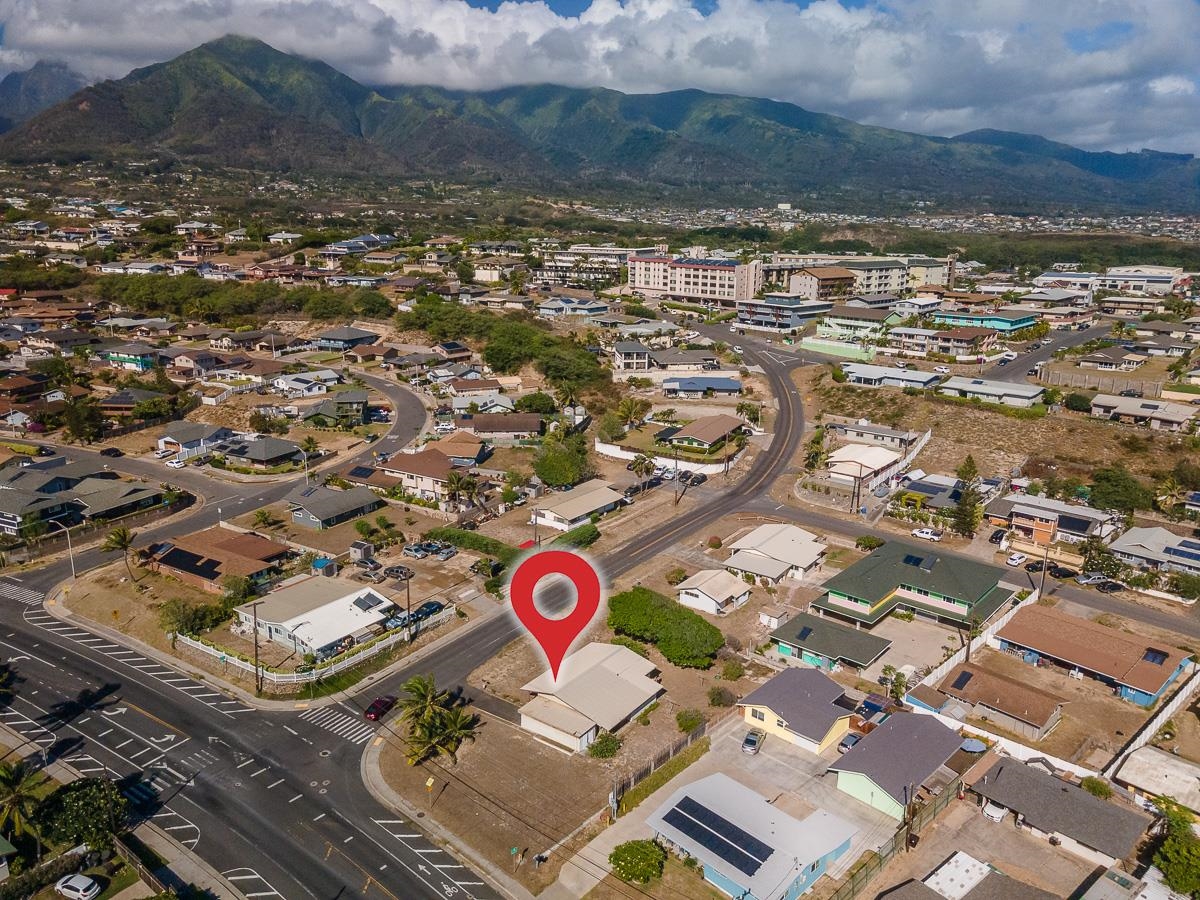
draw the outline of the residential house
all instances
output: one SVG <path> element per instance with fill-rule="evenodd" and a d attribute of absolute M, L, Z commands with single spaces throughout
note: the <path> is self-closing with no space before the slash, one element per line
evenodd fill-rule
<path fill-rule="evenodd" d="M 915 355 L 922 356 L 933 351 L 933 344 L 940 332 L 934 329 L 906 326 L 898 326 L 891 329 L 886 335 L 886 346 L 899 351 L 901 356 Z"/>
<path fill-rule="evenodd" d="M 556 679 L 548 670 L 524 685 L 522 689 L 534 697 L 519 709 L 521 727 L 554 743 L 574 751 L 586 750 L 601 730 L 614 732 L 641 713 L 664 692 L 656 678 L 658 671 L 653 663 L 623 646 L 592 641 L 564 659 Z"/>
<path fill-rule="evenodd" d="M 694 371 L 702 369 L 706 366 L 714 366 L 719 364 L 720 358 L 714 350 L 702 349 L 686 350 L 673 347 L 668 349 L 651 351 L 649 357 L 652 367 L 658 370 L 669 371 Z"/>
<path fill-rule="evenodd" d="M 502 384 L 498 380 L 489 378 L 454 378 L 445 383 L 448 390 L 456 397 L 467 397 L 482 396 L 499 392 L 502 388 Z"/>
<path fill-rule="evenodd" d="M 849 732 L 856 705 L 854 701 L 846 696 L 843 688 L 822 672 L 812 668 L 786 668 L 752 691 L 737 704 L 747 725 L 761 729 L 769 735 L 817 755 L 835 746 Z"/>
<path fill-rule="evenodd" d="M 835 776 L 838 790 L 899 821 L 904 819 L 911 804 L 939 792 L 954 781 L 956 775 L 944 765 L 963 743 L 960 735 L 930 716 L 913 713 L 895 713 L 886 719 L 828 768 Z"/>
<path fill-rule="evenodd" d="M 1124 632 L 1067 614 L 1051 607 L 1028 606 L 1019 610 L 995 635 L 1000 649 L 1033 665 L 1042 664 L 1042 660 L 1078 675 L 1090 677 L 1111 686 L 1118 696 L 1144 707 L 1152 706 L 1188 666 L 1190 652 L 1136 634 Z"/>
<path fill-rule="evenodd" d="M 231 439 L 218 443 L 211 448 L 213 454 L 224 457 L 227 461 L 259 469 L 274 468 L 291 464 L 300 464 L 304 462 L 306 455 L 299 445 L 291 441 L 268 435 L 261 435 L 255 439 Z"/>
<path fill-rule="evenodd" d="M 301 413 L 301 421 L 321 427 L 337 427 L 348 428 L 363 424 L 367 419 L 368 394 L 363 390 L 344 390 L 330 396 Z"/>
<path fill-rule="evenodd" d="M 78 505 L 69 497 L 56 493 L 45 493 L 13 487 L 6 484 L 0 489 L 0 532 L 11 537 L 24 537 L 41 529 L 45 530 L 44 522 L 64 519 L 69 523 L 79 517 Z"/>
<path fill-rule="evenodd" d="M 953 357 L 959 361 L 980 360 L 994 350 L 998 341 L 999 333 L 994 329 L 975 326 L 962 326 L 934 332 L 928 343 L 928 348 L 930 352 Z"/>
<path fill-rule="evenodd" d="M 129 343 L 100 351 L 98 355 L 113 368 L 141 372 L 150 371 L 160 362 L 160 355 L 158 349 L 145 344 L 135 343 Z"/>
<path fill-rule="evenodd" d="M 1110 550 L 1121 562 L 1151 571 L 1175 572 L 1200 576 L 1200 540 L 1175 534 L 1162 527 L 1133 527 L 1111 542 Z"/>
<path fill-rule="evenodd" d="M 1078 361 L 1079 367 L 1095 369 L 1103 371 L 1116 371 L 1127 372 L 1134 371 L 1147 361 L 1149 356 L 1133 352 L 1120 345 L 1099 349 L 1082 357 Z"/>
<path fill-rule="evenodd" d="M 1008 875 L 960 850 L 955 850 L 945 861 L 922 880 L 911 879 L 878 895 L 877 900 L 1000 900 L 1061 900 L 1060 896 Z M 1085 895 L 1080 900 L 1133 900 L 1133 897 L 1117 897 L 1107 893 L 1095 896 Z"/>
<path fill-rule="evenodd" d="M 209 338 L 210 348 L 227 351 L 240 350 L 252 350 L 259 344 L 265 340 L 270 341 L 273 334 L 282 347 L 288 339 L 283 333 L 266 330 L 247 330 L 236 332 L 226 332 Z"/>
<path fill-rule="evenodd" d="M 1165 302 L 1162 296 L 1144 297 L 1120 296 L 1110 296 L 1097 301 L 1097 305 L 1102 312 L 1108 315 L 1123 317 L 1127 316 L 1140 317 L 1146 315 L 1165 312 Z"/>
<path fill-rule="evenodd" d="M 329 389 L 326 383 L 313 377 L 307 373 L 281 375 L 272 380 L 272 388 L 278 393 L 290 398 L 299 398 L 319 396 L 327 394 Z"/>
<path fill-rule="evenodd" d="M 168 450 L 175 451 L 209 448 L 234 436 L 233 431 L 227 427 L 210 425 L 203 423 L 179 421 L 169 424 L 157 440 L 157 448 L 164 451 Z"/>
<path fill-rule="evenodd" d="M 246 577 L 257 588 L 262 587 L 281 571 L 281 565 L 290 555 L 290 547 L 251 533 L 241 533 L 216 526 L 193 534 L 187 534 L 149 545 L 144 555 L 146 567 L 152 571 L 167 574 L 210 593 L 223 593 L 226 589 L 225 579 L 231 577 Z"/>
<path fill-rule="evenodd" d="M 936 296 L 914 296 L 899 300 L 892 306 L 893 310 L 904 318 L 919 317 L 926 317 L 941 308 L 942 300 Z"/>
<path fill-rule="evenodd" d="M 469 432 L 459 430 L 426 445 L 428 449 L 435 450 L 448 458 L 453 465 L 468 468 L 476 466 L 485 461 L 492 454 L 492 449 L 483 439 Z"/>
<path fill-rule="evenodd" d="M 902 454 L 882 446 L 851 443 L 836 448 L 828 454 L 826 466 L 830 481 L 853 486 L 860 491 L 865 490 L 870 491 L 887 482 L 900 471 L 904 462 Z"/>
<path fill-rule="evenodd" d="M 964 720 L 969 716 L 997 726 L 1032 741 L 1042 740 L 1061 720 L 1063 698 L 971 663 L 963 663 L 950 670 L 934 690 L 924 686 L 909 692 L 908 703 L 933 710 L 956 720 Z"/>
<path fill-rule="evenodd" d="M 222 362 L 222 358 L 208 350 L 198 349 L 169 354 L 171 368 L 176 370 L 192 378 L 202 378 L 215 369 Z"/>
<path fill-rule="evenodd" d="M 742 384 L 736 378 L 692 376 L 665 379 L 661 385 L 664 396 L 688 399 L 698 399 L 712 397 L 724 397 L 739 396 L 742 392 Z"/>
<path fill-rule="evenodd" d="M 871 627 L 895 610 L 910 610 L 919 616 L 959 627 L 983 625 L 1012 600 L 1018 589 L 1000 582 L 1008 573 L 1003 569 L 960 556 L 941 555 L 934 546 L 920 547 L 890 538 L 887 543 L 832 577 L 824 585 L 826 593 L 810 605 L 820 615 L 830 615 Z"/>
<path fill-rule="evenodd" d="M 1127 756 L 1115 775 L 1114 780 L 1132 791 L 1147 805 L 1161 797 L 1171 798 L 1193 813 L 1200 813 L 1200 765 L 1178 755 L 1153 746 L 1144 746 L 1135 750 Z"/>
<path fill-rule="evenodd" d="M 359 345 L 346 351 L 346 356 L 351 360 L 360 364 L 375 361 L 390 363 L 399 357 L 400 353 L 396 348 L 371 345 Z"/>
<path fill-rule="evenodd" d="M 1042 545 L 1063 541 L 1078 544 L 1090 537 L 1109 538 L 1120 529 L 1122 523 L 1114 513 L 1094 509 L 1086 505 L 1069 503 L 1054 499 L 1021 493 L 1004 496 L 989 503 L 985 509 L 985 517 L 992 525 L 1016 531 L 1024 539 Z"/>
<path fill-rule="evenodd" d="M 898 430 L 875 424 L 865 419 L 852 422 L 828 422 L 827 427 L 831 432 L 844 441 L 855 443 L 881 446 L 905 454 L 909 453 L 923 436 L 920 432 Z"/>
<path fill-rule="evenodd" d="M 364 487 L 354 487 L 343 491 L 316 485 L 304 485 L 295 489 L 284 498 L 295 523 L 307 527 L 321 529 L 332 527 L 342 522 L 365 515 L 384 505 L 374 492 Z"/>
<path fill-rule="evenodd" d="M 812 266 L 798 269 L 790 273 L 788 280 L 788 288 L 794 294 L 811 301 L 833 301 L 853 294 L 855 287 L 855 273 L 843 266 Z"/>
<path fill-rule="evenodd" d="M 131 415 L 136 407 L 143 403 L 158 400 L 166 400 L 169 408 L 171 401 L 170 396 L 164 393 L 134 388 L 127 388 L 115 392 L 101 399 L 98 404 L 100 409 L 105 415 L 117 417 Z"/>
<path fill-rule="evenodd" d="M 571 491 L 555 494 L 548 498 L 543 498 L 532 511 L 531 524 L 536 523 L 564 532 L 590 521 L 592 516 L 603 514 L 618 508 L 625 502 L 625 498 L 602 479 L 592 479 L 575 487 Z"/>
<path fill-rule="evenodd" d="M 835 672 L 847 667 L 860 672 L 870 666 L 890 648 L 891 641 L 861 629 L 849 627 L 829 619 L 806 613 L 797 613 L 777 625 L 769 636 L 774 648 L 781 656 L 830 672 Z"/>
<path fill-rule="evenodd" d="M 1071 853 L 1097 865 L 1110 866 L 1131 856 L 1153 820 L 1148 814 L 1120 806 L 1095 796 L 1076 784 L 1016 759 L 1002 757 L 971 784 L 971 790 L 990 803 L 1016 813 L 1023 828 L 1034 836 L 1043 837 Z"/>
<path fill-rule="evenodd" d="M 875 293 L 871 294 L 858 294 L 851 296 L 844 300 L 844 307 L 875 309 L 893 309 L 899 301 L 899 297 L 891 293 Z"/>
<path fill-rule="evenodd" d="M 671 433 L 661 438 L 671 445 L 692 448 L 707 452 L 711 452 L 725 444 L 733 436 L 742 432 L 745 426 L 745 421 L 727 414 L 717 414 L 698 418 L 680 428 L 663 430 Z"/>
<path fill-rule="evenodd" d="M 986 402 L 1026 408 L 1034 406 L 1043 395 L 1044 389 L 1040 386 L 1026 383 L 994 381 L 958 376 L 954 376 L 946 380 L 938 389 L 939 393 L 962 398 L 975 399 Z"/>
<path fill-rule="evenodd" d="M 0 399 L 10 404 L 17 403 L 26 403 L 34 401 L 49 387 L 49 377 L 43 373 L 31 373 L 10 375 L 0 379 Z"/>
<path fill-rule="evenodd" d="M 908 368 L 890 367 L 858 363 L 842 362 L 841 367 L 848 383 L 862 386 L 931 389 L 941 381 L 942 376 L 935 373 Z"/>
<path fill-rule="evenodd" d="M 472 353 L 469 347 L 457 341 L 450 340 L 441 342 L 432 348 L 432 352 L 448 362 L 461 362 L 470 360 Z"/>
<path fill-rule="evenodd" d="M 1094 310 L 1089 307 L 1084 307 L 1068 305 L 1044 307 L 1040 306 L 1022 305 L 1006 307 L 1011 311 L 1023 311 L 1027 310 L 1035 313 L 1040 321 L 1045 323 L 1051 328 L 1057 330 L 1071 330 L 1090 327 L 1094 323 L 1095 315 Z"/>
<path fill-rule="evenodd" d="M 345 352 L 361 345 L 372 344 L 379 340 L 379 335 L 374 332 L 348 326 L 341 326 L 321 333 L 316 337 L 315 342 L 318 348 L 326 350 Z"/>
<path fill-rule="evenodd" d="M 99 342 L 99 338 L 89 333 L 72 328 L 62 328 L 51 330 L 42 330 L 29 335 L 22 340 L 23 347 L 33 350 L 41 350 L 61 354 L 68 354 L 78 347 L 86 347 Z"/>
<path fill-rule="evenodd" d="M 700 570 L 677 586 L 679 604 L 713 615 L 722 615 L 741 607 L 748 600 L 751 588 L 744 580 L 723 569 Z"/>
<path fill-rule="evenodd" d="M 460 415 L 455 417 L 455 426 L 460 430 L 494 442 L 529 440 L 539 437 L 544 433 L 545 423 L 541 415 L 534 413 L 478 413 Z"/>
<path fill-rule="evenodd" d="M 902 316 L 889 309 L 875 309 L 837 306 L 817 322 L 817 335 L 844 341 L 874 341 L 883 337 L 887 329 L 902 322 Z"/>
<path fill-rule="evenodd" d="M 833 813 L 818 809 L 800 821 L 723 772 L 714 773 L 676 789 L 646 820 L 656 839 L 698 863 L 703 878 L 727 896 L 757 900 L 794 900 L 812 889 L 835 862 L 848 853 L 858 828 Z"/>
<path fill-rule="evenodd" d="M 382 633 L 386 622 L 397 611 L 394 603 L 377 590 L 339 577 L 310 576 L 290 583 L 253 602 L 237 607 L 235 611 L 242 631 L 252 633 L 256 621 L 259 634 L 269 640 L 290 649 L 298 656 L 312 654 L 321 659 L 339 654 Z"/>
<path fill-rule="evenodd" d="M 933 323 L 941 324 L 991 329 L 1006 335 L 1035 326 L 1038 322 L 1038 315 L 1035 311 L 1007 308 L 988 312 L 936 311 L 931 316 Z"/>
<path fill-rule="evenodd" d="M 1185 338 L 1174 338 L 1164 335 L 1158 335 L 1150 337 L 1138 338 L 1131 343 L 1131 348 L 1134 352 L 1156 357 L 1183 357 L 1194 349 L 1193 343 Z"/>
<path fill-rule="evenodd" d="M 442 502 L 448 498 L 447 485 L 450 474 L 453 470 L 453 461 L 434 444 L 416 453 L 399 452 L 392 455 L 378 465 L 378 470 L 398 480 L 397 485 L 408 494 L 423 500 Z"/>
<path fill-rule="evenodd" d="M 1091 415 L 1128 424 L 1146 426 L 1153 430 L 1182 431 L 1188 426 L 1197 410 L 1195 406 L 1179 403 L 1141 398 L 1098 394 L 1092 398 Z"/>
<path fill-rule="evenodd" d="M 724 563 L 725 569 L 740 575 L 747 575 L 776 584 L 785 578 L 800 579 L 806 574 L 818 568 L 825 556 L 827 548 L 818 539 L 816 535 L 794 525 L 770 523 L 761 525 L 731 544 L 732 555 Z"/>
<path fill-rule="evenodd" d="M 609 310 L 608 304 L 594 300 L 569 297 L 554 297 L 537 303 L 536 308 L 537 315 L 547 318 L 557 318 L 569 316 L 594 316 L 606 314 Z"/>
<path fill-rule="evenodd" d="M 511 396 L 497 393 L 484 394 L 486 395 L 454 397 L 450 398 L 451 409 L 457 415 L 480 413 L 510 413 L 515 411 L 515 403 Z"/>

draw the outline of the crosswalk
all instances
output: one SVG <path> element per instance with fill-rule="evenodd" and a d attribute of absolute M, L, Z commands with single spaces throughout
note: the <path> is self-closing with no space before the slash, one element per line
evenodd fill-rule
<path fill-rule="evenodd" d="M 45 592 L 38 591 L 23 587 L 5 578 L 0 578 L 0 598 L 13 600 L 23 605 L 30 606 L 40 605 L 45 599 Z"/>
<path fill-rule="evenodd" d="M 355 745 L 363 744 L 375 734 L 375 726 L 368 724 L 364 724 L 362 720 L 331 707 L 323 707 L 308 710 L 302 713 L 299 718 L 337 735 Z"/>
<path fill-rule="evenodd" d="M 246 898 L 284 897 L 267 880 L 254 869 L 246 867 L 242 867 L 223 872 L 222 874 L 225 879 L 233 883 L 241 895 Z"/>

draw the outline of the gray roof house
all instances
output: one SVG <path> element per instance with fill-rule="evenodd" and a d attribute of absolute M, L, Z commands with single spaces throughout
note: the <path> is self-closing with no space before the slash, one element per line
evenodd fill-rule
<path fill-rule="evenodd" d="M 936 792 L 951 782 L 955 775 L 943 766 L 963 743 L 960 735 L 930 716 L 916 713 L 898 713 L 890 716 L 829 768 L 829 772 L 836 773 L 838 790 L 898 820 L 903 818 L 906 806 L 917 798 L 921 789 Z"/>
<path fill-rule="evenodd" d="M 1056 836 L 1068 850 L 1106 865 L 1129 856 L 1151 823 L 1151 817 L 1143 812 L 1125 808 L 1093 796 L 1079 786 L 1014 759 L 1002 758 L 972 785 L 972 790 L 984 798 L 1021 816 L 1025 825 L 1047 836 Z"/>
<path fill-rule="evenodd" d="M 779 654 L 830 671 L 843 664 L 858 669 L 866 669 L 891 646 L 891 641 L 866 630 L 850 627 L 827 618 L 798 612 L 768 635 Z"/>
<path fill-rule="evenodd" d="M 355 487 L 345 490 L 337 490 L 323 486 L 310 485 L 298 487 L 285 497 L 294 522 L 307 527 L 323 529 L 366 514 L 385 504 L 371 489 L 364 487 Z"/>
<path fill-rule="evenodd" d="M 941 394 L 1019 407 L 1031 407 L 1040 399 L 1045 390 L 1041 386 L 1025 383 L 1014 383 L 957 376 L 953 376 L 945 381 L 937 390 Z"/>
<path fill-rule="evenodd" d="M 298 444 L 288 440 L 264 435 L 255 440 L 232 440 L 223 442 L 213 447 L 213 451 L 236 461 L 245 462 L 255 467 L 271 467 L 290 462 L 303 462 L 303 452 Z"/>
<path fill-rule="evenodd" d="M 747 723 L 753 727 L 773 720 L 769 732 L 815 753 L 837 742 L 846 732 L 855 707 L 854 701 L 844 698 L 843 688 L 819 670 L 807 668 L 786 668 L 738 702 Z"/>
<path fill-rule="evenodd" d="M 157 445 L 160 450 L 172 450 L 191 449 L 209 446 L 233 437 L 233 431 L 225 427 L 196 422 L 178 421 L 168 425 L 158 439 Z"/>
<path fill-rule="evenodd" d="M 349 326 L 342 326 L 320 333 L 314 341 L 319 348 L 340 351 L 346 351 L 361 345 L 374 343 L 379 339 L 379 335 L 374 332 Z"/>
<path fill-rule="evenodd" d="M 1172 571 L 1200 575 L 1200 540 L 1180 536 L 1161 527 L 1133 527 L 1111 543 L 1110 549 L 1120 561 L 1145 569 Z"/>

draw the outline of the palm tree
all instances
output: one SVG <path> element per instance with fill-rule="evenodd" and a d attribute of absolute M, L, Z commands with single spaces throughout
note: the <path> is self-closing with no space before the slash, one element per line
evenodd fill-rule
<path fill-rule="evenodd" d="M 677 418 L 677 414 L 676 410 L 672 408 L 668 408 L 660 411 L 655 414 L 655 420 L 663 424 L 669 425 L 674 423 Z"/>
<path fill-rule="evenodd" d="M 255 512 L 253 519 L 255 526 L 263 528 L 270 528 L 276 523 L 273 515 L 268 509 L 260 509 Z"/>
<path fill-rule="evenodd" d="M 417 765 L 438 752 L 438 738 L 433 726 L 428 723 L 418 722 L 410 726 L 405 742 L 407 746 L 406 761 L 411 767 Z"/>
<path fill-rule="evenodd" d="M 446 480 L 446 491 L 451 501 L 457 504 L 459 500 L 472 494 L 477 490 L 477 484 L 471 476 L 459 471 L 451 471 Z"/>
<path fill-rule="evenodd" d="M 316 453 L 320 449 L 320 445 L 313 435 L 308 435 L 302 442 L 300 446 L 302 450 L 305 454 L 310 456 Z"/>
<path fill-rule="evenodd" d="M 556 400 L 561 408 L 569 406 L 574 406 L 576 403 L 576 392 L 573 386 L 569 385 L 562 385 L 555 390 L 554 395 Z"/>
<path fill-rule="evenodd" d="M 401 699 L 401 720 L 409 724 L 411 732 L 418 727 L 431 725 L 445 705 L 448 698 L 448 692 L 437 690 L 433 674 L 414 676 L 403 684 L 402 688 L 406 696 Z"/>
<path fill-rule="evenodd" d="M 14 764 L 0 764 L 0 827 L 6 828 L 10 837 L 31 833 L 37 835 L 39 858 L 41 853 L 41 838 L 32 821 L 34 810 L 39 801 L 38 793 L 46 778 L 27 762 L 21 761 Z"/>
<path fill-rule="evenodd" d="M 1161 512 L 1171 515 L 1184 500 L 1187 493 L 1173 476 L 1168 476 L 1157 483 L 1155 490 L 1155 502 Z"/>
<path fill-rule="evenodd" d="M 456 753 L 464 741 L 474 742 L 478 720 L 476 716 L 461 707 L 454 707 L 443 712 L 437 719 L 434 730 L 437 749 L 450 757 L 452 764 L 458 763 Z"/>
<path fill-rule="evenodd" d="M 121 552 L 131 581 L 136 581 L 131 565 L 129 557 L 137 534 L 125 526 L 118 526 L 108 533 L 100 547 L 102 552 Z"/>
<path fill-rule="evenodd" d="M 643 454 L 638 454 L 634 459 L 632 465 L 632 470 L 636 477 L 640 478 L 642 490 L 645 491 L 645 483 L 648 477 L 652 474 L 655 464 L 651 458 Z"/>
<path fill-rule="evenodd" d="M 651 404 L 643 398 L 627 397 L 619 402 L 616 412 L 628 429 L 641 423 L 650 408 Z"/>
<path fill-rule="evenodd" d="M 757 404 L 749 401 L 740 401 L 735 408 L 736 413 L 752 424 L 757 424 L 759 417 L 759 408 Z"/>

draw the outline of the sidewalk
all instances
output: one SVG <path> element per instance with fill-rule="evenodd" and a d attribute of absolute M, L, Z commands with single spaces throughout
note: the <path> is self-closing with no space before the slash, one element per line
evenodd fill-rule
<path fill-rule="evenodd" d="M 191 884 L 224 900 L 240 900 L 243 896 L 219 873 L 191 851 L 176 842 L 168 835 L 150 822 L 143 822 L 133 829 L 134 834 L 166 861 L 166 867 L 153 873 L 167 885 L 181 888 Z M 13 748 L 12 752 L 37 762 L 43 751 L 18 733 L 0 723 L 0 739 Z M 63 785 L 84 777 L 71 766 L 61 761 L 54 761 L 40 769 Z M 150 895 L 146 893 L 132 893 L 136 886 L 132 886 L 120 896 L 138 897 Z"/>

